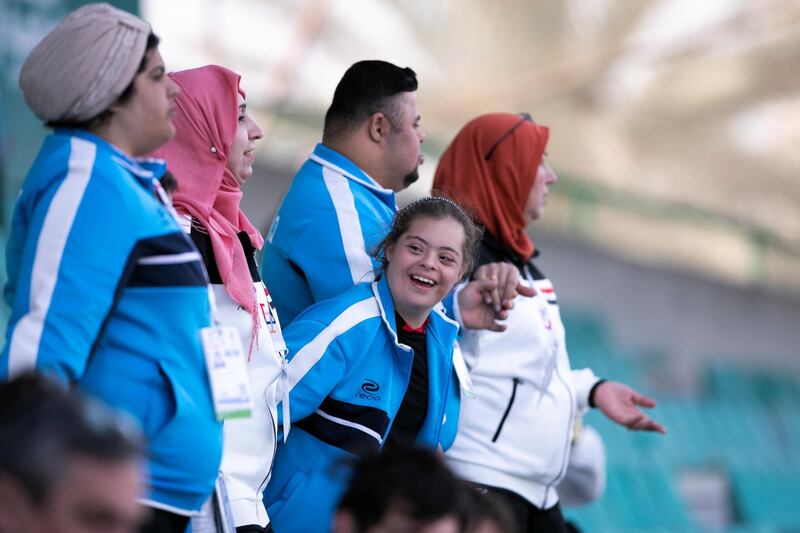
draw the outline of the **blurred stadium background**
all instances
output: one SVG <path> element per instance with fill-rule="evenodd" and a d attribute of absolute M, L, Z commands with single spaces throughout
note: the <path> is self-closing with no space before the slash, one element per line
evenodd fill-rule
<path fill-rule="evenodd" d="M 800 130 L 800 0 L 500 0 L 403 0 L 119 0 L 112 3 L 147 17 L 162 38 L 161 51 L 171 70 L 218 62 L 242 73 L 249 105 L 265 131 L 255 174 L 246 186 L 245 211 L 266 230 L 293 173 L 320 138 L 323 115 L 340 75 L 356 59 L 378 58 L 413 67 L 420 77 L 419 104 L 427 136 L 422 180 L 400 195 L 401 204 L 428 191 L 438 156 L 461 125 L 475 115 L 489 111 L 531 112 L 537 121 L 551 126 L 550 160 L 559 173 L 544 221 L 536 224 L 535 242 L 542 251 L 541 265 L 557 285 L 573 367 L 590 366 L 600 375 L 629 383 L 659 399 L 654 415 L 671 430 L 666 437 L 634 434 L 612 426 L 595 413 L 586 418 L 604 436 L 609 462 L 607 491 L 602 501 L 566 512 L 584 532 L 683 531 L 774 532 L 800 531 Z M 4 246 L 14 198 L 45 132 L 22 102 L 15 79 L 28 51 L 66 12 L 86 2 L 63 0 L 0 0 L 0 176 L 0 245 Z M 0 314 L 4 328 L 7 309 L 3 303 Z"/>

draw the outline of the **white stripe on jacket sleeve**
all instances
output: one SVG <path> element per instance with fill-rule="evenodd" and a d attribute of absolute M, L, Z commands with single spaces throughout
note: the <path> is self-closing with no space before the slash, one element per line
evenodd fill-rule
<path fill-rule="evenodd" d="M 338 222 L 346 258 L 353 283 L 368 282 L 374 281 L 373 266 L 370 258 L 367 253 L 361 225 L 353 195 L 346 178 L 330 169 L 323 166 L 322 173 L 324 181 L 333 203 Z"/>
<path fill-rule="evenodd" d="M 36 366 L 37 356 L 42 333 L 56 283 L 64 248 L 91 175 L 96 153 L 96 147 L 93 143 L 77 138 L 72 138 L 68 166 L 68 173 L 56 192 L 48 208 L 38 239 L 32 268 L 28 311 L 16 324 L 10 342 L 10 348 L 8 354 L 8 374 L 10 379 Z"/>
<path fill-rule="evenodd" d="M 320 332 L 307 344 L 301 348 L 291 360 L 288 366 L 288 389 L 292 390 L 305 375 L 322 357 L 330 345 L 338 336 L 367 319 L 380 316 L 380 310 L 374 298 L 368 298 L 350 306 L 342 313 L 327 327 Z"/>

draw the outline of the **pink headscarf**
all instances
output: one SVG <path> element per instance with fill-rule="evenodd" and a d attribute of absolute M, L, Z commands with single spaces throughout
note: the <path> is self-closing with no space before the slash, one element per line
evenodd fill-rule
<path fill-rule="evenodd" d="M 178 188 L 172 199 L 177 212 L 190 215 L 206 229 L 209 235 L 218 269 L 224 285 L 231 298 L 251 312 L 257 325 L 257 305 L 252 278 L 243 249 L 238 238 L 238 232 L 245 231 L 256 249 L 262 249 L 264 239 L 239 208 L 242 195 L 238 182 L 227 166 L 227 156 L 238 125 L 238 94 L 246 95 L 239 85 L 240 75 L 215 64 L 198 68 L 168 74 L 182 89 L 176 101 L 177 109 L 174 119 L 177 134 L 173 140 L 155 152 L 155 156 L 165 159 L 168 167 L 178 181 Z"/>

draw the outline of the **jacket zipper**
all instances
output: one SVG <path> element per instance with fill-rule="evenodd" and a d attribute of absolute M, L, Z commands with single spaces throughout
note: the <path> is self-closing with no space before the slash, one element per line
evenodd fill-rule
<path fill-rule="evenodd" d="M 269 402 L 267 402 L 269 418 L 272 424 L 273 434 L 275 435 L 272 458 L 268 471 L 258 487 L 257 492 L 262 494 L 262 500 L 263 498 L 263 492 L 269 479 L 270 479 L 273 468 L 278 445 L 277 430 L 277 422 L 269 406 Z"/>
<path fill-rule="evenodd" d="M 494 435 L 491 442 L 496 442 L 499 437 L 505 422 L 509 414 L 515 399 L 517 387 L 521 382 L 520 378 L 513 377 L 513 386 L 511 395 L 507 406 Z"/>
<path fill-rule="evenodd" d="M 567 437 L 563 451 L 561 465 L 558 473 L 555 478 L 548 483 L 545 489 L 544 502 L 543 500 L 542 509 L 546 509 L 547 507 L 549 491 L 558 480 L 562 479 L 566 472 L 571 445 L 570 438 L 570 428 L 574 422 L 574 410 L 573 393 L 570 387 L 564 380 L 556 365 L 555 374 L 567 390 L 569 399 L 569 412 L 568 427 L 566 433 Z"/>

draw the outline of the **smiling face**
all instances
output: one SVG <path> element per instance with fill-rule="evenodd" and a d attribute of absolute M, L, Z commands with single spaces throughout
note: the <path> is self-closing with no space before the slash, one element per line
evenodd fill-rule
<path fill-rule="evenodd" d="M 453 218 L 435 219 L 428 217 L 419 217 L 410 224 L 408 230 L 402 234 L 396 243 L 386 247 L 385 257 L 388 263 L 385 271 L 396 309 L 406 322 L 413 327 L 420 327 L 434 306 L 444 298 L 463 275 L 465 234 L 463 226 Z"/>
<path fill-rule="evenodd" d="M 545 155 L 542 159 L 538 167 L 537 172 L 526 203 L 524 214 L 526 224 L 539 219 L 543 215 L 545 206 L 549 195 L 549 185 L 557 181 L 557 176 L 548 163 Z"/>
<path fill-rule="evenodd" d="M 262 131 L 252 118 L 247 113 L 247 107 L 243 96 L 238 93 L 237 106 L 237 128 L 228 153 L 227 167 L 241 186 L 252 174 L 255 157 L 254 153 L 255 147 L 255 141 L 263 137 Z"/>

